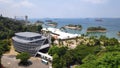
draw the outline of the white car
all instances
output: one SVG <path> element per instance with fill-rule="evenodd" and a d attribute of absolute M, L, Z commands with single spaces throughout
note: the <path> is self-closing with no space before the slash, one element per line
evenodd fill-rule
<path fill-rule="evenodd" d="M 48 61 L 44 59 L 41 59 L 42 62 L 46 64 L 48 64 Z"/>

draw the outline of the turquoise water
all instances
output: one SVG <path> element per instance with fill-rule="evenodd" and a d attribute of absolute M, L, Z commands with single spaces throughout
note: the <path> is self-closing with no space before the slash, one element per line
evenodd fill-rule
<path fill-rule="evenodd" d="M 88 27 L 95 26 L 101 26 L 106 28 L 107 30 L 107 32 L 105 33 L 91 33 L 87 35 L 96 35 L 94 36 L 106 35 L 106 36 L 111 38 L 114 37 L 118 39 L 119 40 L 120 40 L 120 36 L 117 35 L 117 32 L 120 31 L 120 18 L 102 18 L 102 21 L 95 21 L 95 19 L 93 18 L 88 18 L 80 19 L 82 18 L 70 19 L 71 18 L 67 19 L 61 19 L 57 18 L 55 19 L 30 19 L 30 21 L 35 22 L 33 21 L 40 20 L 45 21 L 46 20 L 50 20 L 54 21 L 58 23 L 58 27 L 56 28 L 59 28 L 68 24 L 78 24 L 82 25 L 82 30 L 81 31 L 73 30 L 68 30 L 68 32 L 73 33 L 83 34 L 87 34 L 86 31 Z"/>

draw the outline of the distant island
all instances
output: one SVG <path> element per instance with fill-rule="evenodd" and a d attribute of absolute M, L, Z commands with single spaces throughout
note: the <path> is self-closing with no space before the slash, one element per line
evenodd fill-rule
<path fill-rule="evenodd" d="M 96 19 L 94 20 L 100 22 L 104 21 L 100 18 L 101 19 Z"/>
<path fill-rule="evenodd" d="M 37 20 L 35 23 L 35 25 L 41 25 L 45 23 L 42 21 Z"/>
<path fill-rule="evenodd" d="M 81 30 L 82 28 L 82 26 L 80 25 L 76 25 L 70 24 L 63 27 L 65 27 L 66 28 L 76 30 Z"/>
<path fill-rule="evenodd" d="M 48 22 L 47 25 L 50 26 L 56 27 L 57 25 L 57 23 L 55 22 Z"/>
<path fill-rule="evenodd" d="M 54 22 L 51 20 L 45 20 L 45 22 Z"/>
<path fill-rule="evenodd" d="M 88 27 L 87 32 L 106 32 L 106 28 L 99 26 L 97 27 Z"/>
<path fill-rule="evenodd" d="M 119 37 L 120 35 L 120 30 L 118 33 Z"/>

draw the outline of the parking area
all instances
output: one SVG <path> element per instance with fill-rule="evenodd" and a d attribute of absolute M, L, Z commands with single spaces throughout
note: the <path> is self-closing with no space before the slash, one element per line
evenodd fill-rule
<path fill-rule="evenodd" d="M 1 61 L 2 65 L 6 68 L 49 68 L 49 65 L 47 65 L 43 63 L 42 63 L 40 58 L 34 57 L 33 57 L 28 60 L 32 62 L 31 65 L 27 66 L 19 66 L 19 64 L 20 60 L 16 59 L 15 55 L 3 55 L 1 59 Z"/>

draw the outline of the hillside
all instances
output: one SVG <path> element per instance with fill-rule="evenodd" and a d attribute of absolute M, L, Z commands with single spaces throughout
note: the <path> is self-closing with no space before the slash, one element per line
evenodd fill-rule
<path fill-rule="evenodd" d="M 27 25 L 23 24 L 26 22 L 22 20 L 16 20 L 9 18 L 0 16 L 0 68 L 3 68 L 1 62 L 2 53 L 3 55 L 4 53 L 9 51 L 10 49 L 11 42 L 10 39 L 13 35 L 14 37 L 14 33 L 18 32 L 27 31 L 36 32 L 40 32 L 42 28 L 42 26 L 40 25 Z"/>
<path fill-rule="evenodd" d="M 0 15 L 0 40 L 7 39 L 8 37 L 8 39 L 12 37 L 14 34 L 14 33 L 18 32 L 27 31 L 36 32 L 40 32 L 42 28 L 42 26 L 40 25 L 25 25 L 25 21 L 21 20 L 16 20 L 9 18 L 5 17 L 1 17 Z"/>
<path fill-rule="evenodd" d="M 9 18 L 5 17 L 1 17 L 0 15 L 0 41 L 2 39 L 9 38 L 14 35 L 14 32 L 23 31 L 25 30 L 25 27 L 24 27 L 22 22 L 24 21 L 20 21 Z"/>

